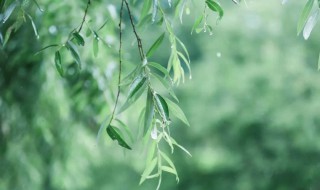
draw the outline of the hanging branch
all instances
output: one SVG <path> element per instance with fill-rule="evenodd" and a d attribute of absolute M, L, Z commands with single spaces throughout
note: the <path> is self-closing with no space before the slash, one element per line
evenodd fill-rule
<path fill-rule="evenodd" d="M 81 31 L 87 16 L 88 11 L 89 7 L 91 4 L 91 0 L 88 0 L 85 11 L 82 21 L 78 30 L 79 33 Z"/>
<path fill-rule="evenodd" d="M 131 25 L 134 33 L 137 40 L 139 53 L 140 55 L 141 61 L 143 61 L 145 57 L 144 51 L 143 50 L 142 41 L 137 32 L 135 26 L 133 22 L 133 19 L 129 5 L 127 1 L 128 0 L 124 0 L 125 3 L 127 8 L 130 20 Z"/>
<path fill-rule="evenodd" d="M 120 15 L 119 28 L 120 32 L 119 30 L 119 67 L 118 82 L 117 87 L 118 85 L 117 92 L 117 93 L 114 107 L 112 113 L 110 121 L 108 125 L 110 125 L 114 117 L 116 108 L 117 108 L 118 103 L 120 94 L 120 85 L 121 81 L 122 65 L 122 20 L 123 14 L 124 0 L 122 0 L 120 11 Z"/>

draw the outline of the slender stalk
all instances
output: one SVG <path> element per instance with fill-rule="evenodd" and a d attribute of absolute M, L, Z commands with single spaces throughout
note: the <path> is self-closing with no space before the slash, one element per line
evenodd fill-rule
<path fill-rule="evenodd" d="M 128 0 L 124 0 L 125 3 L 127 8 L 130 20 L 131 25 L 134 33 L 137 40 L 139 53 L 140 55 L 141 60 L 142 62 L 145 58 L 145 55 L 143 50 L 142 41 L 138 34 L 136 30 L 136 28 L 134 24 L 133 19 L 129 5 L 127 1 Z"/>
<path fill-rule="evenodd" d="M 119 101 L 120 91 L 121 76 L 122 70 L 122 23 L 123 13 L 124 1 L 126 0 L 122 0 L 120 11 L 120 15 L 119 28 L 120 32 L 119 30 L 119 67 L 118 82 L 117 93 L 114 107 L 112 113 L 110 121 L 108 125 L 108 127 L 114 118 L 115 112 L 115 111 L 117 107 Z"/>
<path fill-rule="evenodd" d="M 85 11 L 84 15 L 82 19 L 82 21 L 78 30 L 79 33 L 81 31 L 87 16 L 88 11 L 89 7 L 91 4 L 91 0 L 88 0 Z"/>

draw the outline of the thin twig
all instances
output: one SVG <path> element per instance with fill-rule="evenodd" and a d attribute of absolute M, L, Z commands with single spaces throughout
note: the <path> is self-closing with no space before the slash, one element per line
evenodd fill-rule
<path fill-rule="evenodd" d="M 114 117 L 116 108 L 117 108 L 118 103 L 120 94 L 120 85 L 121 81 L 122 63 L 122 20 L 123 14 L 124 0 L 122 0 L 120 11 L 120 15 L 119 28 L 120 32 L 119 30 L 119 68 L 118 81 L 118 85 L 116 98 L 115 103 L 111 117 L 110 121 L 108 125 L 111 123 Z"/>
<path fill-rule="evenodd" d="M 137 40 L 139 53 L 140 53 L 140 57 L 142 61 L 145 59 L 145 55 L 143 50 L 142 41 L 137 32 L 134 24 L 133 19 L 129 5 L 127 1 L 128 0 L 124 0 L 125 3 L 127 8 L 131 24 L 133 31 Z"/>
<path fill-rule="evenodd" d="M 78 30 L 79 33 L 81 31 L 87 16 L 88 11 L 89 7 L 91 4 L 91 0 L 88 0 L 85 11 L 81 24 Z"/>

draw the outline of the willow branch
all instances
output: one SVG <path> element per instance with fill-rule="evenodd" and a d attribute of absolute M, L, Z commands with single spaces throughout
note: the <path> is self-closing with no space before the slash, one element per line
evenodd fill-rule
<path fill-rule="evenodd" d="M 139 53 L 140 55 L 141 60 L 143 61 L 145 57 L 144 51 L 143 50 L 142 41 L 138 34 L 136 30 L 136 28 L 134 24 L 133 19 L 129 5 L 127 1 L 128 0 L 124 0 L 125 3 L 127 8 L 130 20 L 131 25 L 135 36 L 137 40 Z"/>
<path fill-rule="evenodd" d="M 91 0 L 88 0 L 85 11 L 82 21 L 78 30 L 79 33 L 81 31 L 87 16 L 88 11 L 89 7 L 91 4 Z"/>
<path fill-rule="evenodd" d="M 119 28 L 120 32 L 119 30 L 119 67 L 118 82 L 117 93 L 114 107 L 112 112 L 111 119 L 109 123 L 109 126 L 112 121 L 114 117 L 117 106 L 119 101 L 120 91 L 121 76 L 122 70 L 122 20 L 123 14 L 124 0 L 122 0 L 120 11 L 120 15 Z"/>

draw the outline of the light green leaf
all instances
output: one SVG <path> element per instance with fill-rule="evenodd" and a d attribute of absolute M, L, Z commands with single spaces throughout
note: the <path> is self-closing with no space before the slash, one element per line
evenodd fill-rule
<path fill-rule="evenodd" d="M 154 106 L 153 95 L 150 89 L 150 87 L 148 90 L 146 104 L 145 117 L 144 124 L 143 137 L 146 134 L 149 129 L 153 119 L 154 113 Z"/>
<path fill-rule="evenodd" d="M 179 180 L 178 175 L 176 169 L 170 168 L 172 167 L 165 166 L 161 166 L 161 170 L 162 170 L 166 172 L 174 174 L 176 177 L 177 183 Z"/>
<path fill-rule="evenodd" d="M 171 137 L 170 137 L 173 144 L 178 147 L 186 153 L 191 157 L 192 157 L 191 153 L 185 148 L 179 144 Z"/>
<path fill-rule="evenodd" d="M 147 166 L 144 171 L 140 180 L 139 185 L 140 185 L 146 180 L 147 176 L 149 176 L 151 173 L 155 168 L 157 164 L 157 160 L 158 160 L 156 156 Z"/>
<path fill-rule="evenodd" d="M 78 65 L 79 69 L 81 69 L 81 61 L 80 57 L 79 52 L 76 46 L 73 42 L 69 41 L 66 44 L 67 49 L 69 50 L 72 56 Z"/>
<path fill-rule="evenodd" d="M 32 15 L 27 14 L 28 17 L 32 25 L 34 33 L 37 39 L 39 38 L 39 36 L 37 28 L 34 22 L 32 17 L 30 16 Z"/>
<path fill-rule="evenodd" d="M 93 41 L 93 53 L 94 57 L 97 57 L 99 49 L 99 40 L 96 38 L 94 38 Z"/>
<path fill-rule="evenodd" d="M 78 45 L 84 46 L 85 42 L 83 38 L 79 32 L 75 32 L 74 31 L 73 36 L 75 40 Z"/>
<path fill-rule="evenodd" d="M 108 134 L 112 140 L 117 140 L 119 145 L 130 150 L 131 150 L 131 148 L 123 139 L 117 131 L 114 126 L 109 125 L 106 130 Z"/>
<path fill-rule="evenodd" d="M 304 7 L 302 12 L 299 18 L 299 20 L 297 26 L 297 35 L 301 34 L 300 33 L 303 29 L 310 13 L 314 3 L 314 0 L 308 0 Z"/>
<path fill-rule="evenodd" d="M 157 109 L 158 109 L 159 113 L 162 117 L 164 119 L 167 121 L 169 120 L 169 111 L 168 106 L 166 102 L 163 98 L 163 97 L 158 94 L 155 94 L 154 96 Z"/>
<path fill-rule="evenodd" d="M 144 0 L 143 3 L 144 1 L 141 13 L 141 17 L 140 18 L 145 18 L 145 17 L 148 13 L 150 9 L 152 4 L 152 0 Z M 139 19 L 141 20 L 143 19 Z"/>
<path fill-rule="evenodd" d="M 306 41 L 309 37 L 312 31 L 318 20 L 319 14 L 319 9 L 315 11 L 309 18 L 304 28 L 303 32 L 303 36 Z"/>
<path fill-rule="evenodd" d="M 195 29 L 196 31 L 196 27 L 197 29 L 198 27 L 202 21 L 203 19 L 203 15 L 201 15 L 201 17 L 200 15 L 194 23 L 192 28 L 191 33 L 192 34 Z"/>
<path fill-rule="evenodd" d="M 183 122 L 188 126 L 190 126 L 190 125 L 184 113 L 179 106 L 170 100 L 166 98 L 165 99 L 168 105 L 170 112 L 171 113 Z"/>
<path fill-rule="evenodd" d="M 211 0 L 206 0 L 206 3 L 207 5 L 212 11 L 217 12 L 218 12 L 219 16 L 219 19 L 223 19 L 222 18 L 224 14 L 223 10 L 219 3 L 215 1 Z"/>
<path fill-rule="evenodd" d="M 165 34 L 164 32 L 163 34 L 158 37 L 158 38 L 153 44 L 148 51 L 146 55 L 148 58 L 152 56 L 156 50 L 161 44 L 163 41 Z"/>
<path fill-rule="evenodd" d="M 97 145 L 101 137 L 102 133 L 106 128 L 107 124 L 110 123 L 111 116 L 109 114 L 104 121 L 102 123 L 99 128 L 99 130 L 97 134 L 96 141 Z"/>
<path fill-rule="evenodd" d="M 163 66 L 158 63 L 152 62 L 148 62 L 147 66 L 152 66 L 152 67 L 157 69 L 159 71 L 163 73 L 166 77 L 170 77 L 169 74 L 169 73 Z"/>
<path fill-rule="evenodd" d="M 151 75 L 161 83 L 166 89 L 167 91 L 168 89 L 168 92 L 178 103 L 179 101 L 172 87 L 171 83 L 171 78 L 167 80 L 170 80 L 170 82 L 169 82 L 165 79 L 157 74 L 155 73 L 151 73 Z"/>
<path fill-rule="evenodd" d="M 4 13 L 3 20 L 2 18 L 2 23 L 5 23 L 9 18 L 13 12 L 17 5 L 17 3 L 15 1 L 11 4 L 10 4 Z"/>
<path fill-rule="evenodd" d="M 175 168 L 174 164 L 171 160 L 164 152 L 160 151 L 160 154 L 163 159 L 164 157 L 164 159 L 169 165 L 169 166 L 175 170 Z"/>
<path fill-rule="evenodd" d="M 152 22 L 154 22 L 157 15 L 158 7 L 158 0 L 153 0 L 153 4 L 152 17 Z"/>
<path fill-rule="evenodd" d="M 61 61 L 61 56 L 59 51 L 57 51 L 55 52 L 55 56 L 54 60 L 56 68 L 59 73 L 62 78 L 64 74 L 64 72 Z"/>
<path fill-rule="evenodd" d="M 152 15 L 150 14 L 147 15 L 141 19 L 137 25 L 138 28 L 140 28 L 146 24 L 146 23 L 150 23 L 152 19 Z"/>
<path fill-rule="evenodd" d="M 163 132 L 165 139 L 169 145 L 171 149 L 171 153 L 175 152 L 174 151 L 173 143 L 172 142 L 168 133 L 167 132 Z"/>

